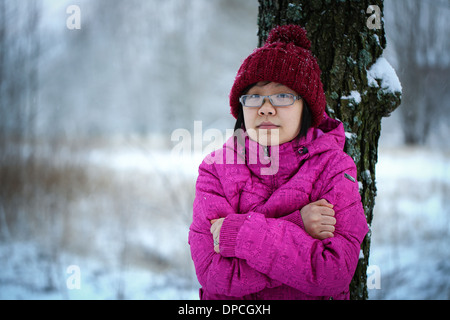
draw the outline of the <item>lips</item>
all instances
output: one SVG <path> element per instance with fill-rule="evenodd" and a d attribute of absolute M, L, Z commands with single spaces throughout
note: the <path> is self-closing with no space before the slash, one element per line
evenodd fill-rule
<path fill-rule="evenodd" d="M 280 127 L 270 122 L 264 122 L 257 126 L 258 129 L 275 129 Z"/>

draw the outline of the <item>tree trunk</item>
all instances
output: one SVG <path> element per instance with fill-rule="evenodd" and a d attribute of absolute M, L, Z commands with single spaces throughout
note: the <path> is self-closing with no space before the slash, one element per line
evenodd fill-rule
<path fill-rule="evenodd" d="M 382 117 L 388 116 L 400 103 L 402 93 L 389 87 L 380 79 L 376 78 L 376 84 L 367 77 L 368 71 L 382 54 L 386 44 L 383 20 L 381 18 L 383 10 L 383 0 L 259 0 L 259 46 L 263 44 L 270 30 L 276 25 L 297 24 L 305 27 L 312 45 L 312 50 L 317 59 L 322 71 L 322 80 L 327 100 L 327 113 L 332 117 L 341 120 L 344 124 L 347 139 L 345 150 L 354 160 L 358 169 L 358 179 L 360 183 L 360 192 L 369 228 L 372 221 L 376 193 L 375 172 Z M 367 280 L 367 273 L 371 235 L 370 230 L 362 244 L 362 251 L 356 272 L 350 287 L 351 299 L 368 299 Z M 372 5 L 380 9 L 379 16 L 372 16 L 378 12 L 367 9 Z"/>

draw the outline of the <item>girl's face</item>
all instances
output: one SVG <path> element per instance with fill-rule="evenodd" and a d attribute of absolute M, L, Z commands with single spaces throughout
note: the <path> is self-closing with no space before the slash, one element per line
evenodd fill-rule
<path fill-rule="evenodd" d="M 274 107 L 267 97 L 261 107 L 243 107 L 244 121 L 247 132 L 250 138 L 262 145 L 266 145 L 271 146 L 285 143 L 291 141 L 299 134 L 300 130 L 303 107 L 303 100 L 295 100 L 293 105 L 282 107 Z M 296 96 L 299 95 L 296 92 L 281 84 L 273 82 L 259 82 L 249 90 L 246 95 L 262 95 L 266 96 L 283 93 L 290 93 Z"/>

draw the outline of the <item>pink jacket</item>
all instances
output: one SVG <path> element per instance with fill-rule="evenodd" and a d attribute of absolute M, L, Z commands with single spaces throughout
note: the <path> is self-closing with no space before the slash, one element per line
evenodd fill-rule
<path fill-rule="evenodd" d="M 232 138 L 220 149 L 207 156 L 200 166 L 193 209 L 193 221 L 190 227 L 189 242 L 198 279 L 201 286 L 200 299 L 349 299 L 349 286 L 359 259 L 360 245 L 368 230 L 356 179 L 357 172 L 353 159 L 343 152 L 345 137 L 343 124 L 326 116 L 318 128 L 310 128 L 307 137 L 280 145 L 276 156 L 276 147 L 268 147 L 273 160 L 269 164 L 265 156 L 255 161 L 254 153 L 265 148 L 246 138 L 244 147 L 235 147 Z M 304 230 L 300 210 L 303 206 L 323 198 L 334 205 L 336 222 L 334 237 L 322 241 L 313 238 Z M 225 217 L 220 234 L 220 254 L 215 254 L 210 220 Z M 273 166 L 275 175 L 263 172 Z M 277 157 L 280 163 L 273 165 Z"/>

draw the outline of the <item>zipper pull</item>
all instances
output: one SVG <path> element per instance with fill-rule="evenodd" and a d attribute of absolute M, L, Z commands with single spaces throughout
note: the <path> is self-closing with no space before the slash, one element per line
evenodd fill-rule
<path fill-rule="evenodd" d="M 264 152 L 266 157 L 270 157 L 269 150 L 269 146 L 264 146 Z"/>

